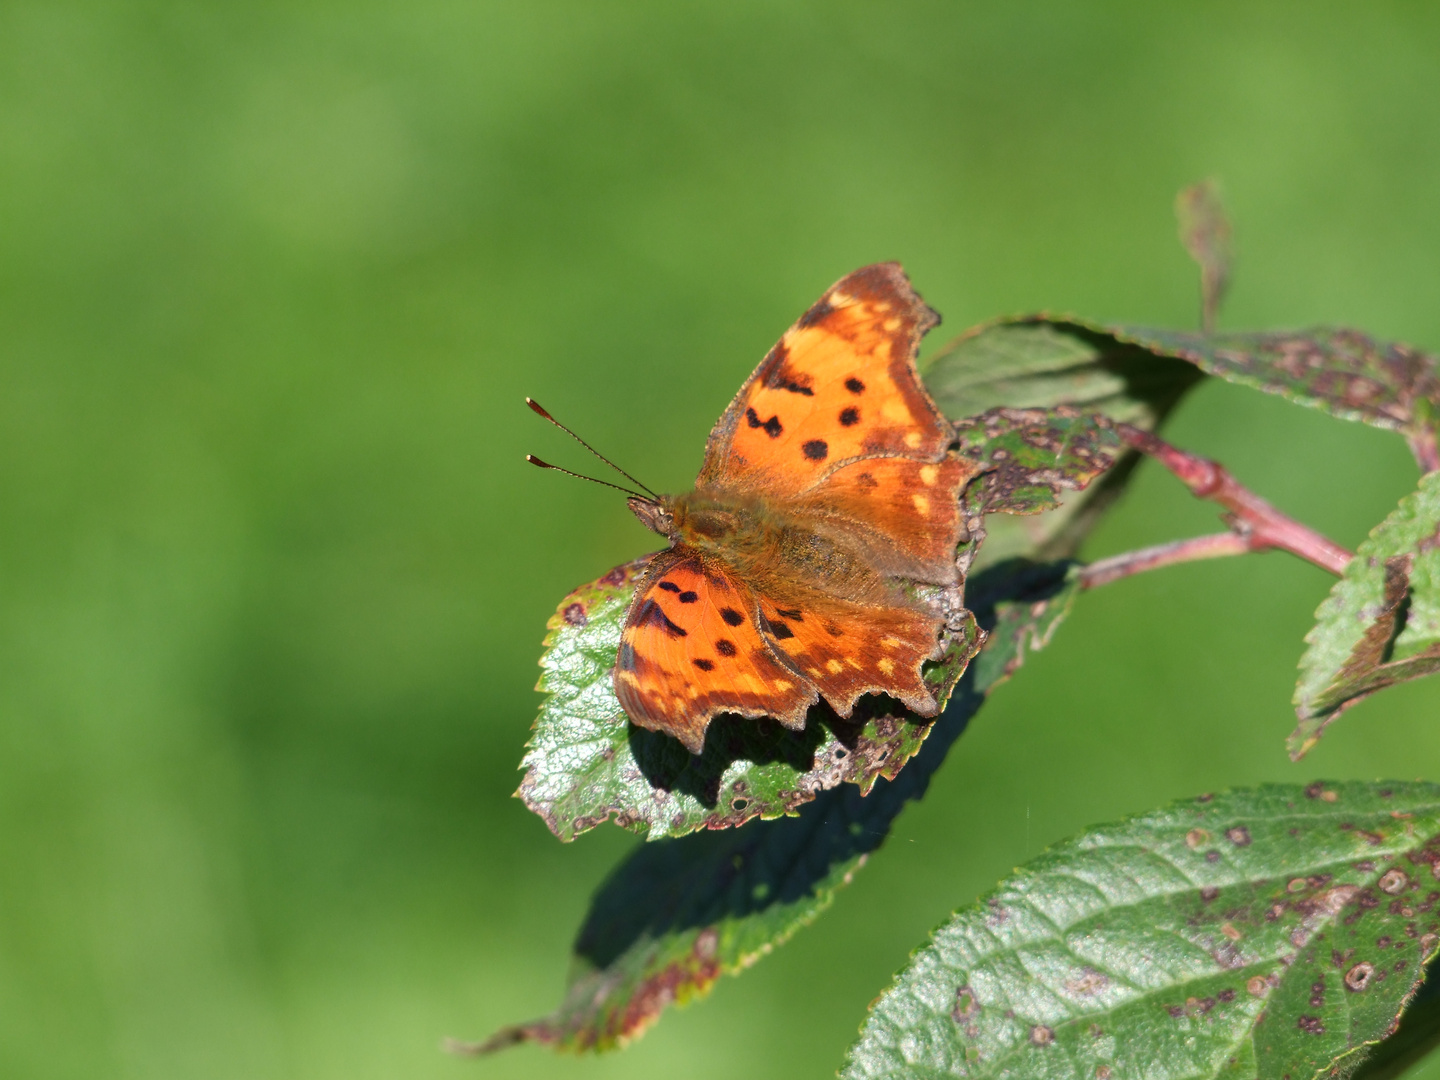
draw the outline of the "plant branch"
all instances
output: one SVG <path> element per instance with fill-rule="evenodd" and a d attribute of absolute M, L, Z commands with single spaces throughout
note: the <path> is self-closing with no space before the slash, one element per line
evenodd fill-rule
<path fill-rule="evenodd" d="M 1437 433 L 1434 427 L 1427 424 L 1418 432 L 1411 435 L 1409 439 L 1410 447 L 1422 471 L 1427 473 L 1440 469 L 1440 446 L 1437 446 Z"/>
<path fill-rule="evenodd" d="M 1223 516 L 1234 539 L 1224 540 L 1222 536 L 1203 537 L 1115 557 L 1102 563 L 1113 564 L 1107 576 L 1093 583 L 1099 584 L 1151 568 L 1190 560 L 1277 549 L 1285 550 L 1339 577 L 1354 554 L 1280 511 L 1239 483 L 1227 469 L 1215 462 L 1179 449 L 1152 434 L 1126 424 L 1115 424 L 1115 430 L 1127 444 L 1158 461 L 1184 483 L 1197 497 L 1216 502 L 1228 512 Z"/>
<path fill-rule="evenodd" d="M 1246 537 L 1234 531 L 1230 531 L 1161 544 L 1116 555 L 1087 564 L 1080 572 L 1080 588 L 1087 589 L 1098 587 L 1132 575 L 1180 563 L 1245 554 L 1252 550 Z"/>

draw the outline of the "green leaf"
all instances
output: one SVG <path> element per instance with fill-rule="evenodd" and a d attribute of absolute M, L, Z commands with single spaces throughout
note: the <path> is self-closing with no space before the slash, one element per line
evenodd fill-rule
<path fill-rule="evenodd" d="M 1309 785 L 1279 785 L 1188 801 L 1092 830 L 1041 855 L 937 930 L 874 1005 L 841 1075 L 849 1078 L 1015 1077 L 1309 1079 L 1351 1063 L 1390 1032 L 1440 942 L 1440 786 L 1418 783 Z"/>
<path fill-rule="evenodd" d="M 1292 758 L 1299 758 L 1316 744 L 1326 726 L 1352 705 L 1384 687 L 1440 671 L 1440 471 L 1423 477 L 1418 490 L 1410 495 L 1368 537 L 1316 613 L 1317 624 L 1305 638 L 1309 646 L 1301 661 L 1295 701 L 1300 723 L 1287 742 Z"/>
<path fill-rule="evenodd" d="M 1052 636 L 1079 587 L 1071 565 L 1014 562 L 977 575 L 970 583 L 970 599 L 990 633 L 986 647 L 960 684 L 917 758 L 896 779 L 878 782 L 867 797 L 851 783 L 825 790 L 791 817 L 752 823 L 744 829 L 702 833 L 643 845 L 625 859 L 598 892 L 576 941 L 571 977 L 563 1004 L 549 1017 L 503 1030 L 483 1044 L 458 1048 L 483 1053 L 528 1040 L 572 1050 L 607 1049 L 635 1037 L 667 1007 L 703 994 L 720 975 L 736 973 L 784 941 L 819 914 L 886 837 L 903 806 L 921 797 L 934 773 L 988 694 Z"/>
<path fill-rule="evenodd" d="M 992 322 L 973 328 L 940 349 L 927 363 L 923 378 L 929 392 L 946 416 L 962 421 L 993 410 L 1073 408 L 1077 414 L 1096 414 L 1152 431 L 1202 375 L 1186 361 L 1162 357 L 1122 341 L 1098 327 L 1040 316 Z M 1082 492 L 1064 490 L 1054 510 L 1031 518 L 993 517 L 986 521 L 987 539 L 975 565 L 992 565 L 1016 556 L 1051 559 L 1071 557 L 1093 524 L 1121 493 L 1138 458 L 1126 452 L 1100 481 Z"/>
<path fill-rule="evenodd" d="M 1084 414 L 1064 406 L 1045 409 L 997 408 L 955 423 L 960 453 L 987 470 L 979 480 L 978 504 L 984 513 L 1034 514 L 1059 508 L 1062 493 L 1084 490 L 1094 478 L 1111 468 L 1128 449 L 1101 415 Z"/>
<path fill-rule="evenodd" d="M 610 819 L 653 840 L 795 813 L 801 805 L 841 783 L 855 784 L 863 795 L 881 778 L 893 778 L 924 742 L 934 722 L 911 714 L 897 703 L 874 695 L 860 700 L 851 718 L 843 721 L 822 703 L 811 709 L 804 731 L 793 732 L 770 720 L 723 716 L 711 722 L 702 755 L 692 755 L 675 739 L 631 725 L 614 694 L 612 676 L 623 620 L 647 557 L 617 568 L 566 597 L 548 624 L 539 690 L 547 692 L 521 767 L 527 769 L 517 794 L 565 841 Z M 924 676 L 943 705 L 982 638 L 973 616 L 966 611 L 943 659 L 927 664 Z"/>

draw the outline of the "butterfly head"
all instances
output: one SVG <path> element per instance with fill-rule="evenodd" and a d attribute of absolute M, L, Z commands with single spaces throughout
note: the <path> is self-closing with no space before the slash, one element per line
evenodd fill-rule
<path fill-rule="evenodd" d="M 632 496 L 627 499 L 627 505 L 639 520 L 649 529 L 672 540 L 676 537 L 676 529 L 674 499 L 670 496 L 661 495 L 653 499 L 639 496 Z"/>

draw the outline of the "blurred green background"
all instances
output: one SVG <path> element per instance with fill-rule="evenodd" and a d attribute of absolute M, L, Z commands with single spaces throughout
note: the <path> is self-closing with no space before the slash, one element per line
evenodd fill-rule
<path fill-rule="evenodd" d="M 1039 848 L 1088 824 L 1210 788 L 1317 777 L 1440 777 L 1440 680 L 1399 688 L 1353 711 L 1300 767 L 1284 758 L 1295 662 L 1326 577 L 1281 554 L 1173 569 L 1088 594 L 1054 643 L 979 715 L 932 789 L 829 913 L 792 943 L 617 1055 L 576 1060 L 525 1047 L 477 1064 L 439 1053 L 442 1035 L 476 1037 L 558 1002 L 571 938 L 593 887 L 636 839 L 608 825 L 567 847 L 510 796 L 530 721 L 542 625 L 566 590 L 655 545 L 613 493 L 525 467 L 523 452 L 590 464 L 520 404 L 530 393 L 655 488 L 681 489 L 693 478 L 709 426 L 766 348 L 831 281 L 865 262 L 898 257 L 946 321 L 927 347 L 990 315 L 1041 308 L 1174 326 L 1196 322 L 1196 275 L 1175 239 L 1170 199 L 1181 184 L 1218 174 L 1237 222 L 1238 270 L 1225 327 L 1342 323 L 1440 348 L 1440 8 L 1426 3 L 594 3 L 6 3 L 0 8 L 0 1075 L 27 1078 L 821 1077 L 833 1074 L 871 999 L 932 926 Z M 1281 506 L 1353 546 L 1414 483 L 1401 440 L 1228 386 L 1204 385 L 1170 428 L 1176 442 L 1215 456 Z M 1214 528 L 1214 515 L 1150 468 L 1086 549 L 1093 556 Z"/>

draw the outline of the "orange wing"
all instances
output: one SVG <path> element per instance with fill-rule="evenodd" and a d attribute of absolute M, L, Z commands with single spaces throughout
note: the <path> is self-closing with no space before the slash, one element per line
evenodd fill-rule
<path fill-rule="evenodd" d="M 735 488 L 770 496 L 794 496 L 813 489 L 842 464 L 857 458 L 902 457 L 925 462 L 939 462 L 952 438 L 951 430 L 921 385 L 914 362 L 921 336 L 940 320 L 913 290 L 899 263 L 882 263 L 857 270 L 830 288 L 765 357 L 713 429 L 696 487 Z"/>
<path fill-rule="evenodd" d="M 894 697 L 920 716 L 933 716 L 939 711 L 933 696 L 920 677 L 923 662 L 938 657 L 941 618 L 906 606 L 870 606 L 818 594 L 782 604 L 767 596 L 761 599 L 761 624 L 767 639 L 802 675 L 812 681 L 839 716 L 850 717 L 857 698 L 876 691 Z"/>
<path fill-rule="evenodd" d="M 803 729 L 807 708 L 817 700 L 816 688 L 787 667 L 769 648 L 758 627 L 759 606 L 756 594 L 722 566 L 682 546 L 656 554 L 638 588 L 623 628 L 614 676 L 614 689 L 622 707 L 637 725 L 673 735 L 693 753 L 701 753 L 709 720 L 720 713 L 773 717 L 788 728 Z"/>

